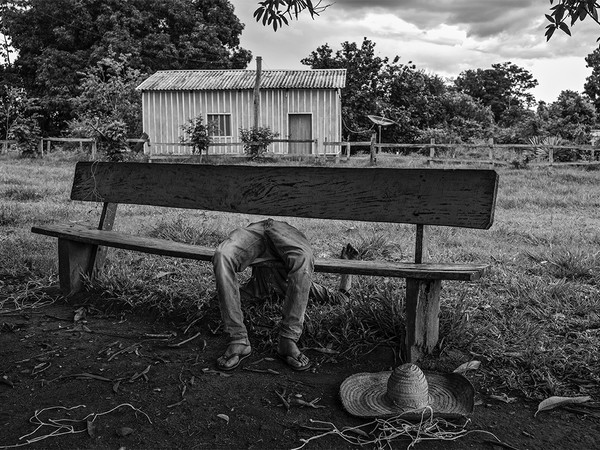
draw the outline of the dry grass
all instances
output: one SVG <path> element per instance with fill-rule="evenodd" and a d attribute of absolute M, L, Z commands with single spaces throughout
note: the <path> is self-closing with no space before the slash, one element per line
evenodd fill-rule
<path fill-rule="evenodd" d="M 491 275 L 476 283 L 450 282 L 443 283 L 440 345 L 429 365 L 448 370 L 471 359 L 482 360 L 482 368 L 476 375 L 480 385 L 497 393 L 518 392 L 534 399 L 550 395 L 599 394 L 600 376 L 600 222 L 600 172 L 574 168 L 520 170 L 500 169 L 500 184 L 495 223 L 490 230 L 432 228 L 428 250 L 429 260 L 490 263 Z M 95 224 L 101 209 L 97 205 L 71 203 L 68 199 L 74 160 L 18 160 L 1 156 L 0 167 L 0 308 L 12 308 L 29 297 L 26 287 L 56 283 L 56 243 L 51 239 L 29 233 L 32 224 L 71 221 Z M 151 311 L 165 316 L 185 318 L 217 313 L 211 267 L 206 264 L 111 249 L 106 269 L 92 287 L 106 306 Z M 361 354 L 381 345 L 398 346 L 403 329 L 404 280 L 363 277 L 355 277 L 354 296 L 348 300 L 341 298 L 326 304 L 312 304 L 308 310 L 304 341 L 307 346 L 329 346 L 347 356 Z M 289 218 L 289 222 L 305 232 L 319 257 L 337 256 L 347 242 L 355 246 L 364 258 L 410 259 L 413 251 L 412 226 Z M 116 229 L 192 243 L 215 246 L 232 229 L 258 217 L 200 211 L 169 210 L 135 206 L 119 206 Z M 269 344 L 276 336 L 276 324 L 280 316 L 279 301 L 247 305 L 247 318 L 258 346 Z M 378 164 L 387 166 L 408 165 L 422 168 L 422 162 L 381 156 Z M 319 274 L 319 281 L 335 289 L 337 278 Z M 367 166 L 368 158 L 357 159 L 349 164 Z"/>

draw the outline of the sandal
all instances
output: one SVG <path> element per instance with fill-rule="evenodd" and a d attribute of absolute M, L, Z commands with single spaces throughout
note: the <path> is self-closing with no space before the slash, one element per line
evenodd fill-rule
<path fill-rule="evenodd" d="M 238 352 L 233 353 L 227 356 L 223 355 L 222 357 L 218 359 L 216 363 L 219 370 L 227 372 L 235 369 L 239 366 L 241 362 L 253 354 L 251 349 L 247 354 L 243 354 Z M 225 364 L 235 357 L 239 358 L 237 362 L 231 366 L 226 366 Z M 225 360 L 220 362 L 221 358 Z"/>
<path fill-rule="evenodd" d="M 277 352 L 277 357 L 287 364 L 292 370 L 297 371 L 306 371 L 312 367 L 312 363 L 303 353 L 299 353 L 296 357 L 289 355 L 279 354 L 281 353 Z M 306 359 L 308 361 L 304 364 L 300 359 L 303 355 Z"/>

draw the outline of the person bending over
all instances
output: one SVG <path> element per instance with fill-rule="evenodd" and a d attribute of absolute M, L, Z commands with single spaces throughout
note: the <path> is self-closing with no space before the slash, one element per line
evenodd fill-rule
<path fill-rule="evenodd" d="M 217 365 L 220 370 L 227 371 L 235 369 L 252 351 L 246 327 L 243 322 L 240 291 L 236 273 L 244 270 L 258 258 L 277 260 L 283 261 L 287 277 L 277 352 L 278 356 L 294 370 L 302 371 L 311 368 L 311 360 L 299 350 L 297 343 L 302 333 L 305 313 L 311 288 L 314 269 L 314 257 L 312 249 L 304 234 L 286 222 L 266 219 L 235 230 L 218 247 L 213 257 L 213 265 L 220 309 L 225 331 L 229 338 L 229 343 L 223 355 L 217 359 Z"/>

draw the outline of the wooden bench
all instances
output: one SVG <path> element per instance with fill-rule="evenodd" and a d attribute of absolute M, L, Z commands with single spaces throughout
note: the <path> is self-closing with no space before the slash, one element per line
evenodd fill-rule
<path fill-rule="evenodd" d="M 430 225 L 487 229 L 492 226 L 499 175 L 492 170 L 411 169 L 217 165 L 80 162 L 76 166 L 71 195 L 72 200 L 104 203 L 97 230 L 75 225 L 53 225 L 33 226 L 32 232 L 58 238 L 58 251 L 60 286 L 65 294 L 73 294 L 82 288 L 82 275 L 91 276 L 100 266 L 107 246 L 181 258 L 210 261 L 214 252 L 213 248 L 184 244 L 162 239 L 137 236 L 112 231 L 118 203 L 208 210 L 259 215 L 412 224 L 416 225 L 415 262 L 366 261 L 339 259 L 316 259 L 315 270 L 319 272 L 406 278 L 406 331 L 405 350 L 407 359 L 413 361 L 434 348 L 438 339 L 441 280 L 475 281 L 486 272 L 488 265 L 445 262 L 425 262 L 426 227 Z"/>

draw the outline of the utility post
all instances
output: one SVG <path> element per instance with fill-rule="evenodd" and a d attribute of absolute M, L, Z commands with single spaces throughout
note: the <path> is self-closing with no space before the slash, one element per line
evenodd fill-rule
<path fill-rule="evenodd" d="M 260 89 L 261 79 L 262 61 L 262 57 L 258 56 L 256 58 L 256 73 L 254 91 L 254 126 L 256 130 L 259 126 L 260 120 Z"/>

